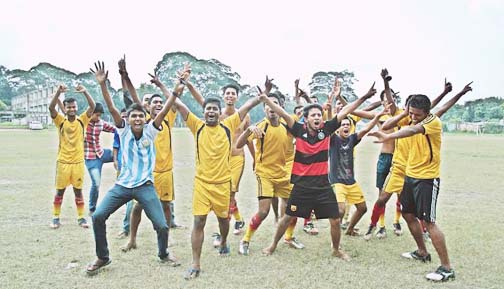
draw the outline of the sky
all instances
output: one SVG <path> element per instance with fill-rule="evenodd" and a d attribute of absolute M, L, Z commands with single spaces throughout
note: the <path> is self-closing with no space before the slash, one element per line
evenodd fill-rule
<path fill-rule="evenodd" d="M 110 69 L 110 78 L 114 87 L 120 87 L 120 79 L 116 68 L 118 59 L 125 53 L 130 76 L 136 85 L 149 79 L 148 74 L 167 52 L 185 51 L 200 59 L 214 58 L 229 66 L 241 75 L 241 83 L 254 85 L 263 83 L 265 75 L 271 76 L 282 91 L 292 93 L 294 79 L 301 78 L 301 87 L 307 87 L 313 73 L 320 71 L 340 71 L 346 69 L 354 72 L 358 81 L 354 87 L 358 95 L 363 95 L 375 80 L 379 91 L 383 88 L 379 72 L 385 66 L 393 77 L 391 87 L 403 95 L 421 93 L 434 97 L 442 91 L 445 77 L 453 84 L 455 93 L 471 80 L 473 89 L 463 100 L 494 96 L 504 96 L 501 70 L 504 66 L 504 0 L 395 1 L 297 1 L 275 1 L 271 0 L 239 1 L 214 0 L 210 1 L 108 1 L 98 0 L 78 1 L 51 1 L 19 0 L 1 2 L 0 33 L 0 64 L 10 69 L 29 69 L 41 62 L 47 62 L 77 73 L 86 72 L 95 60 L 103 60 Z"/>

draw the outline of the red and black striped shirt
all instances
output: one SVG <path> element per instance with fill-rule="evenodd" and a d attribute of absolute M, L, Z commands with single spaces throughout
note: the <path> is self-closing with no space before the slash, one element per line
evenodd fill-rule
<path fill-rule="evenodd" d="M 328 153 L 331 134 L 335 132 L 339 128 L 340 124 L 336 117 L 326 122 L 312 135 L 309 134 L 306 125 L 296 121 L 290 130 L 292 135 L 296 138 L 296 149 L 294 162 L 291 177 L 292 184 L 306 188 L 315 189 L 326 189 L 331 187 L 328 178 Z"/>

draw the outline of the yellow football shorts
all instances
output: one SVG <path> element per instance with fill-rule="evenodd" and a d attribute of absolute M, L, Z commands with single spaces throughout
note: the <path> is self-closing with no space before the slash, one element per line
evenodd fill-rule
<path fill-rule="evenodd" d="M 398 164 L 393 164 L 389 173 L 385 181 L 384 187 L 384 191 L 388 193 L 395 193 L 400 194 L 402 190 L 404 185 L 405 171 L 405 166 L 397 165 Z"/>
<path fill-rule="evenodd" d="M 57 190 L 65 189 L 67 186 L 71 185 L 77 189 L 82 189 L 84 176 L 84 162 L 73 164 L 69 164 L 57 162 L 56 175 L 56 180 L 55 185 Z"/>
<path fill-rule="evenodd" d="M 230 200 L 231 182 L 227 182 L 219 184 L 213 184 L 205 182 L 195 177 L 194 185 L 193 200 L 193 215 L 207 215 L 211 210 L 214 211 L 215 215 L 220 218 L 228 218 Z"/>
<path fill-rule="evenodd" d="M 235 156 L 231 156 L 230 160 L 231 178 L 231 192 L 238 192 L 239 188 L 240 181 L 242 177 L 245 163 L 245 157 L 242 155 L 239 155 Z"/>
<path fill-rule="evenodd" d="M 163 201 L 173 201 L 174 199 L 174 192 L 173 171 L 171 170 L 169 171 L 159 173 L 157 172 L 153 172 L 154 182 L 154 187 L 157 193 L 160 200 Z"/>
<path fill-rule="evenodd" d="M 288 199 L 292 190 L 293 185 L 290 182 L 290 178 L 285 178 L 277 179 L 267 178 L 256 176 L 258 184 L 258 188 L 257 197 L 278 197 Z"/>
<path fill-rule="evenodd" d="M 332 185 L 333 189 L 334 192 L 335 190 L 337 200 L 340 204 L 346 202 L 350 205 L 357 204 L 364 202 L 365 202 L 365 199 L 361 188 L 357 182 L 355 184 L 349 185 L 338 183 Z"/>

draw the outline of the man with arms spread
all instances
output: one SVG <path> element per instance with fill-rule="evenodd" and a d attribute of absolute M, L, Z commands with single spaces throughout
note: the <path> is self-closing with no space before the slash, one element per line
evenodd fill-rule
<path fill-rule="evenodd" d="M 297 217 L 308 218 L 313 210 L 318 219 L 329 219 L 331 227 L 331 234 L 333 255 L 348 261 L 350 257 L 339 248 L 340 236 L 340 223 L 337 200 L 328 180 L 328 163 L 329 137 L 340 125 L 341 120 L 366 100 L 376 93 L 373 85 L 368 93 L 354 102 L 342 109 L 340 113 L 330 120 L 324 122 L 322 118 L 323 110 L 321 106 L 317 104 L 308 105 L 304 109 L 305 124 L 297 123 L 288 113 L 265 96 L 261 99 L 285 120 L 291 133 L 296 139 L 296 152 L 290 182 L 294 184 L 286 209 L 286 214 L 279 222 L 272 244 L 267 248 L 263 249 L 263 253 L 270 255 L 275 251 L 278 242 L 286 230 L 292 219 Z"/>
<path fill-rule="evenodd" d="M 106 221 L 110 215 L 123 205 L 132 199 L 137 200 L 143 207 L 148 217 L 152 222 L 157 233 L 158 247 L 158 257 L 162 263 L 174 264 L 167 251 L 168 235 L 168 227 L 161 204 L 153 186 L 154 179 L 152 174 L 155 164 L 155 149 L 154 140 L 161 129 L 161 125 L 176 98 L 184 87 L 179 84 L 162 109 L 150 123 L 146 124 L 145 118 L 146 114 L 142 106 L 137 103 L 133 104 L 128 110 L 128 121 L 123 121 L 108 92 L 106 84 L 108 74 L 105 70 L 103 62 L 95 63 L 96 73 L 92 70 L 101 88 L 104 99 L 117 127 L 120 137 L 120 143 L 122 154 L 122 166 L 120 174 L 113 188 L 109 190 L 93 215 L 93 227 L 95 239 L 97 259 L 85 269 L 91 275 L 98 273 L 100 269 L 111 263 L 106 236 Z"/>
<path fill-rule="evenodd" d="M 259 96 L 246 102 L 238 111 L 221 122 L 221 103 L 219 99 L 213 98 L 206 98 L 203 104 L 204 121 L 198 118 L 182 103 L 177 102 L 176 106 L 182 117 L 193 134 L 195 139 L 196 151 L 196 171 L 194 183 L 193 206 L 194 223 L 191 237 L 193 258 L 191 267 L 185 276 L 186 280 L 198 277 L 200 273 L 200 261 L 206 221 L 208 213 L 212 210 L 218 218 L 221 240 L 218 253 L 222 256 L 229 255 L 230 250 L 227 244 L 227 237 L 229 230 L 229 212 L 231 181 L 230 159 L 232 148 L 232 136 L 245 118 L 250 109 L 259 103 Z"/>
<path fill-rule="evenodd" d="M 56 194 L 54 198 L 53 209 L 53 219 L 51 225 L 52 228 L 56 229 L 60 227 L 60 212 L 64 193 L 67 186 L 72 185 L 73 187 L 78 216 L 78 224 L 85 229 L 89 227 L 84 216 L 84 201 L 82 193 L 82 187 L 84 176 L 84 139 L 85 129 L 95 108 L 95 102 L 82 85 L 76 86 L 76 92 L 83 93 L 89 105 L 87 110 L 79 116 L 76 115 L 78 109 L 76 100 L 72 98 L 68 98 L 63 101 L 66 117 L 62 114 L 56 111 L 56 107 L 60 94 L 68 90 L 62 83 L 58 88 L 49 105 L 50 114 L 59 133 L 59 144 L 56 173 Z"/>

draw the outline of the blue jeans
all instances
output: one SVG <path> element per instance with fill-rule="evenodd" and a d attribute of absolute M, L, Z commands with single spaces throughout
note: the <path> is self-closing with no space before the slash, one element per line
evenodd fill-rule
<path fill-rule="evenodd" d="M 131 211 L 133 207 L 133 201 L 128 201 L 126 205 L 126 211 L 125 216 L 123 220 L 123 232 L 125 232 L 129 234 L 130 230 L 130 223 Z"/>
<path fill-rule="evenodd" d="M 88 170 L 92 183 L 90 190 L 89 203 L 89 209 L 92 213 L 95 211 L 98 198 L 99 194 L 99 189 L 101 181 L 101 175 L 103 163 L 113 162 L 113 157 L 111 149 L 105 149 L 103 154 L 101 158 L 94 159 L 90 160 L 86 159 L 85 164 Z"/>
<path fill-rule="evenodd" d="M 163 258 L 167 257 L 168 233 L 168 229 L 161 203 L 156 192 L 151 182 L 148 182 L 140 186 L 133 188 L 126 188 L 116 184 L 110 189 L 101 202 L 92 216 L 94 234 L 95 238 L 97 257 L 103 260 L 108 260 L 109 256 L 108 246 L 106 236 L 106 221 L 113 212 L 132 199 L 136 200 L 142 205 L 147 216 L 151 221 L 157 233 L 158 245 L 158 257 Z"/>

